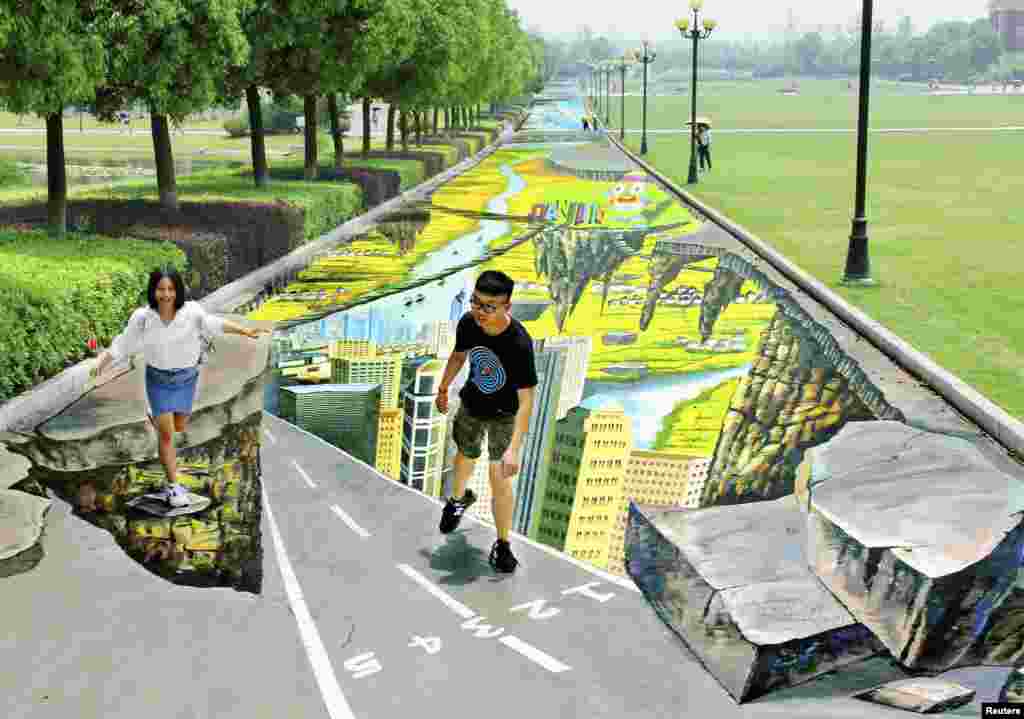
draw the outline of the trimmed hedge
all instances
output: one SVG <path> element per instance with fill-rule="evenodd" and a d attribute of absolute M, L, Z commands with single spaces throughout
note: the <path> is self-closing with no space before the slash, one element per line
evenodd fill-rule
<path fill-rule="evenodd" d="M 103 348 L 121 331 L 131 312 L 143 302 L 149 272 L 157 266 L 169 264 L 185 269 L 185 254 L 170 243 L 120 239 L 70 232 L 62 240 L 48 236 L 44 231 L 0 229 L 0 401 L 6 401 L 85 358 L 89 339 L 94 337 Z"/>

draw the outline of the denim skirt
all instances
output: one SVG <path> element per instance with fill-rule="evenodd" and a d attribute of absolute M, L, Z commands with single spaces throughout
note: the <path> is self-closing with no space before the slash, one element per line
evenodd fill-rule
<path fill-rule="evenodd" d="M 191 414 L 199 372 L 198 367 L 191 367 L 172 370 L 164 370 L 146 365 L 145 375 L 146 392 L 153 418 L 169 412 L 187 415 Z"/>

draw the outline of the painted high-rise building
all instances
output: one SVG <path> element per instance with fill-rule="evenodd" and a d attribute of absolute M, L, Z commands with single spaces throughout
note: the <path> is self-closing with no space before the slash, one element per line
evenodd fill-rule
<path fill-rule="evenodd" d="M 630 500 L 639 505 L 668 508 L 689 506 L 689 484 L 691 477 L 700 477 L 701 467 L 706 468 L 710 460 L 706 457 L 648 450 L 634 449 L 628 459 L 622 500 L 618 509 L 614 528 L 609 541 L 609 553 L 608 572 L 625 577 L 624 539 L 628 512 L 628 504 Z"/>
<path fill-rule="evenodd" d="M 280 417 L 338 447 L 371 466 L 375 463 L 381 389 L 379 384 L 351 383 L 282 387 L 280 399 Z"/>
<path fill-rule="evenodd" d="M 402 368 L 402 355 L 379 355 L 371 357 L 342 357 L 332 359 L 332 381 L 338 383 L 372 383 L 381 385 L 381 409 L 398 408 Z"/>
<path fill-rule="evenodd" d="M 513 530 L 527 536 L 534 536 L 533 518 L 536 494 L 543 493 L 545 482 L 549 469 L 555 429 L 561 397 L 566 387 L 573 384 L 568 377 L 570 347 L 563 343 L 552 346 L 544 339 L 534 341 L 535 364 L 538 380 L 528 430 L 523 443 L 520 471 L 514 480 L 515 508 L 513 519 Z"/>
<path fill-rule="evenodd" d="M 398 480 L 400 476 L 400 457 L 402 441 L 403 410 L 388 408 L 380 410 L 380 416 L 378 425 L 377 448 L 376 460 L 374 465 L 380 472 L 393 479 Z"/>
<path fill-rule="evenodd" d="M 563 347 L 567 348 L 566 368 L 556 415 L 558 420 L 565 418 L 570 409 L 579 405 L 582 400 L 585 380 L 588 371 L 593 342 L 591 337 L 563 336 L 546 337 L 544 343 L 545 349 L 553 349 L 557 347 Z"/>
<path fill-rule="evenodd" d="M 429 322 L 424 326 L 421 339 L 429 347 L 428 352 L 439 358 L 446 359 L 451 355 L 454 349 L 456 324 L 447 320 Z"/>
<path fill-rule="evenodd" d="M 401 392 L 404 412 L 399 481 L 434 497 L 439 497 L 441 493 L 446 429 L 446 417 L 436 410 L 435 402 L 445 363 L 438 360 L 433 360 L 422 364 L 416 369 L 413 381 Z"/>
<path fill-rule="evenodd" d="M 329 351 L 331 359 L 349 358 L 347 359 L 366 358 L 375 358 L 377 355 L 377 343 L 371 340 L 345 339 L 330 342 Z"/>
<path fill-rule="evenodd" d="M 536 500 L 537 540 L 602 569 L 608 567 L 610 543 L 623 495 L 626 469 L 633 446 L 632 422 L 621 406 L 610 403 L 600 409 L 574 408 L 557 424 L 551 464 L 543 495 Z"/>

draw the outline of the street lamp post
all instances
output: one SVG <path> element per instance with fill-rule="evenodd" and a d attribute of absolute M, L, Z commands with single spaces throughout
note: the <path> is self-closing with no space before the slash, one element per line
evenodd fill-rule
<path fill-rule="evenodd" d="M 621 99 L 620 118 L 620 141 L 624 141 L 624 137 L 625 117 L 624 113 L 625 103 L 625 73 L 627 66 L 632 60 L 632 56 L 627 49 L 619 61 L 618 67 L 620 71 L 620 95 Z"/>
<path fill-rule="evenodd" d="M 873 0 L 863 0 L 861 43 L 858 132 L 857 143 L 857 168 L 855 206 L 843 284 L 864 285 L 871 285 L 867 227 L 867 221 L 865 212 L 866 184 L 867 137 L 869 118 L 869 97 L 871 62 L 871 43 Z"/>
<path fill-rule="evenodd" d="M 612 70 L 613 69 L 610 62 L 605 62 L 605 69 L 606 89 L 605 98 L 605 125 L 606 129 L 610 123 L 610 78 Z"/>
<path fill-rule="evenodd" d="M 657 54 L 654 50 L 649 48 L 649 42 L 645 39 L 642 43 L 642 51 L 637 49 L 637 61 L 642 62 L 644 66 L 643 71 L 642 132 L 642 137 L 640 153 L 643 155 L 647 153 L 646 121 L 647 107 L 647 66 L 655 60 Z"/>
<path fill-rule="evenodd" d="M 693 27 L 690 29 L 690 18 L 682 18 L 674 23 L 684 39 L 692 38 L 692 53 L 691 118 L 690 129 L 691 149 L 688 184 L 696 184 L 698 180 L 698 171 L 696 141 L 697 136 L 696 123 L 697 76 L 698 60 L 698 41 L 707 39 L 715 28 L 716 22 L 705 17 L 702 31 L 698 22 L 698 14 L 702 7 L 704 0 L 690 0 L 689 6 L 693 14 Z"/>

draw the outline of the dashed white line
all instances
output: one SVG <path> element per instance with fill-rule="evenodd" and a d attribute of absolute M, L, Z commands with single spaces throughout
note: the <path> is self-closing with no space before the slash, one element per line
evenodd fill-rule
<path fill-rule="evenodd" d="M 476 617 L 476 612 L 436 586 L 420 573 L 407 564 L 398 564 L 397 568 L 455 612 L 461 619 L 468 620 Z M 505 635 L 499 641 L 534 662 L 554 673 L 567 671 L 572 668 L 515 636 Z"/>
<path fill-rule="evenodd" d="M 570 670 L 572 668 L 544 652 L 516 637 L 509 635 L 505 635 L 497 640 L 524 656 L 554 673 L 558 673 Z"/>
<path fill-rule="evenodd" d="M 311 489 L 316 489 L 317 486 L 311 479 L 301 466 L 294 460 L 292 460 L 292 463 L 295 468 L 303 478 L 307 484 Z"/>
<path fill-rule="evenodd" d="M 283 541 L 271 509 L 268 496 L 264 489 L 263 502 L 286 592 L 293 614 L 296 619 L 301 639 L 308 656 L 325 705 L 331 719 L 355 719 L 353 712 L 341 690 L 329 658 L 316 626 L 304 600 L 302 590 L 288 558 Z"/>
<path fill-rule="evenodd" d="M 371 534 L 361 527 L 347 514 L 337 505 L 332 505 L 331 510 L 355 532 L 364 538 L 368 538 Z"/>
<path fill-rule="evenodd" d="M 470 619 L 476 616 L 476 612 L 460 602 L 436 586 L 409 565 L 401 564 L 397 565 L 400 570 L 420 585 L 427 591 L 441 601 L 463 619 Z"/>

